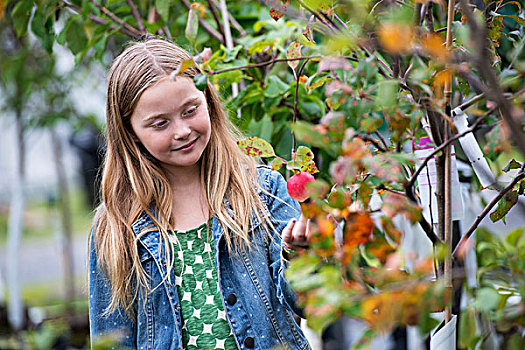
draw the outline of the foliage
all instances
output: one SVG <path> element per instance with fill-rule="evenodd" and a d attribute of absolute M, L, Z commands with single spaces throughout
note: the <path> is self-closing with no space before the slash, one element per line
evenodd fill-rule
<path fill-rule="evenodd" d="M 445 130 L 451 125 L 452 136 L 455 131 L 447 110 L 470 101 L 472 131 L 482 127 L 487 131 L 484 152 L 491 161 L 514 147 L 525 156 L 523 96 L 525 70 L 523 9 L 517 1 L 486 2 L 481 8 L 471 7 L 463 0 L 453 8 L 451 32 L 455 40 L 446 44 L 447 20 L 445 2 L 403 1 L 312 0 L 276 2 L 272 9 L 254 2 L 230 1 L 227 7 L 238 25 L 231 21 L 234 46 L 229 48 L 223 37 L 224 29 L 212 2 L 182 2 L 188 10 L 183 14 L 169 0 L 109 1 L 52 0 L 42 1 L 18 0 L 11 11 L 15 29 L 20 37 L 30 29 L 50 52 L 54 41 L 69 48 L 79 64 L 91 57 L 104 61 L 124 40 L 148 33 L 176 39 L 195 54 L 193 62 L 203 71 L 194 80 L 198 87 L 210 80 L 225 97 L 224 103 L 233 121 L 251 137 L 238 143 L 248 154 L 264 158 L 275 169 L 317 174 L 311 201 L 302 204 L 303 213 L 311 219 L 312 240 L 309 249 L 302 250 L 291 263 L 287 275 L 305 309 L 310 326 L 320 331 L 343 314 L 367 321 L 370 328 L 361 345 L 376 334 L 401 325 L 417 325 L 425 335 L 436 325 L 429 313 L 449 307 L 452 292 L 434 260 L 450 259 L 454 247 L 441 247 L 442 232 L 434 232 L 423 216 L 415 183 L 419 167 L 412 152 L 421 137 L 431 136 L 436 147 L 443 147 L 436 155 L 436 164 L 444 161 L 446 151 Z M 499 324 L 505 319 L 508 298 L 492 279 L 506 266 L 507 286 L 517 296 L 523 296 L 520 268 L 509 268 L 512 259 L 518 265 L 520 252 L 478 229 L 477 252 L 484 243 L 491 244 L 480 257 L 480 287 L 472 292 L 473 306 L 463 311 L 461 344 L 470 348 L 486 337 L 491 327 L 478 327 L 478 319 Z M 441 254 L 432 257 L 404 255 L 400 248 L 403 234 L 394 223 L 398 220 L 420 225 Z M 504 171 L 515 170 L 511 187 L 495 186 L 503 192 L 490 219 L 503 220 L 525 190 L 523 161 L 515 160 Z M 520 303 L 512 310 L 511 327 L 496 327 L 497 332 L 509 334 L 508 344 L 521 344 L 523 310 Z M 488 253 L 503 255 L 486 266 Z M 452 84 L 452 98 L 443 95 L 448 84 Z M 240 93 L 233 95 L 232 84 L 240 84 Z M 469 249 L 463 242 L 460 251 Z M 465 256 L 454 252 L 456 259 Z"/>

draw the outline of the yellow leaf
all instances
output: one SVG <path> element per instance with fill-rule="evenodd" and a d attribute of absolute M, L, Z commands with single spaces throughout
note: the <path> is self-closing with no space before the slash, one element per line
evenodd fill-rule
<path fill-rule="evenodd" d="M 302 47 L 298 41 L 293 41 L 289 46 L 286 53 L 287 59 L 294 59 L 302 57 L 301 53 L 301 49 Z M 295 60 L 293 61 L 289 61 L 287 62 L 290 67 L 295 70 L 299 63 L 299 60 Z"/>
<path fill-rule="evenodd" d="M 382 25 L 379 29 L 378 33 L 381 46 L 387 51 L 393 54 L 407 54 L 410 50 L 414 35 L 414 31 L 412 26 L 404 24 L 392 23 L 388 23 Z"/>
<path fill-rule="evenodd" d="M 437 61 L 441 63 L 445 63 L 448 61 L 450 54 L 448 50 L 446 49 L 445 44 L 443 40 L 439 35 L 435 34 L 427 34 L 422 37 L 421 41 L 424 51 L 430 56 Z"/>

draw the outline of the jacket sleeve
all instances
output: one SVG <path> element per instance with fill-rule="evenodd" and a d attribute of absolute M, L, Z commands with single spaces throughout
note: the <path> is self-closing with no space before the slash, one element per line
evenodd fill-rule
<path fill-rule="evenodd" d="M 94 229 L 92 231 L 89 247 L 89 308 L 89 318 L 90 330 L 91 348 L 100 348 L 133 349 L 137 348 L 136 343 L 137 336 L 136 331 L 136 322 L 132 321 L 120 307 L 112 313 L 108 315 L 104 314 L 111 300 L 111 287 L 104 272 L 97 262 L 97 256 Z"/>
<path fill-rule="evenodd" d="M 295 293 L 285 278 L 284 273 L 288 265 L 288 261 L 283 257 L 283 250 L 281 246 L 281 233 L 289 221 L 294 218 L 299 218 L 301 211 L 299 203 L 291 198 L 287 191 L 286 182 L 281 174 L 275 171 L 271 171 L 269 175 L 269 182 L 270 186 L 269 191 L 268 207 L 271 220 L 275 230 L 272 234 L 272 240 L 270 241 L 269 256 L 271 265 L 272 277 L 276 285 L 279 301 L 300 316 L 303 317 L 303 310 L 297 306 Z"/>

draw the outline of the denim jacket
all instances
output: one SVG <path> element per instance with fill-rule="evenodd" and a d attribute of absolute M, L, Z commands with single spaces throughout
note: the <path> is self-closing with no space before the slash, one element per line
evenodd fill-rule
<path fill-rule="evenodd" d="M 294 349 L 310 349 L 308 342 L 293 317 L 292 311 L 301 316 L 302 310 L 297 308 L 294 293 L 283 276 L 287 261 L 283 259 L 279 236 L 274 234 L 271 240 L 255 219 L 250 229 L 252 243 L 255 249 L 235 255 L 229 253 L 223 235 L 223 230 L 214 216 L 212 230 L 215 248 L 215 259 L 220 291 L 227 317 L 239 349 L 257 349 L 266 350 L 275 348 Z M 135 305 L 136 319 L 132 320 L 120 309 L 107 316 L 102 315 L 110 300 L 111 290 L 104 273 L 97 263 L 97 253 L 92 243 L 90 250 L 89 273 L 89 304 L 90 332 L 92 341 L 108 334 L 119 336 L 118 348 L 157 349 L 182 349 L 182 325 L 180 305 L 172 269 L 171 279 L 165 278 L 167 273 L 166 258 L 159 231 L 152 230 L 139 239 L 139 249 L 140 260 L 149 280 L 149 290 L 139 290 L 138 297 Z M 289 197 L 283 177 L 277 172 L 262 166 L 258 168 L 259 184 L 273 196 L 260 192 L 260 196 L 267 208 L 276 231 L 280 234 L 290 219 L 300 216 L 299 204 Z M 131 226 L 137 235 L 154 224 L 149 216 L 143 215 Z M 230 205 L 225 198 L 226 209 Z"/>

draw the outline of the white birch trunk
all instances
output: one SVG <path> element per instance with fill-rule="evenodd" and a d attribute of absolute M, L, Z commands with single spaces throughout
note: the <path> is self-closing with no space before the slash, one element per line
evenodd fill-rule
<path fill-rule="evenodd" d="M 15 330 L 20 330 L 23 326 L 25 322 L 25 315 L 23 307 L 19 274 L 19 260 L 20 244 L 22 235 L 25 205 L 25 195 L 24 190 L 25 186 L 24 155 L 24 149 L 23 130 L 21 113 L 17 113 L 16 126 L 17 135 L 15 139 L 15 148 L 16 155 L 15 160 L 17 171 L 16 177 L 12 180 L 12 192 L 11 197 L 7 231 L 8 237 L 7 236 L 6 273 L 9 297 L 8 312 L 8 317 L 11 327 Z"/>

